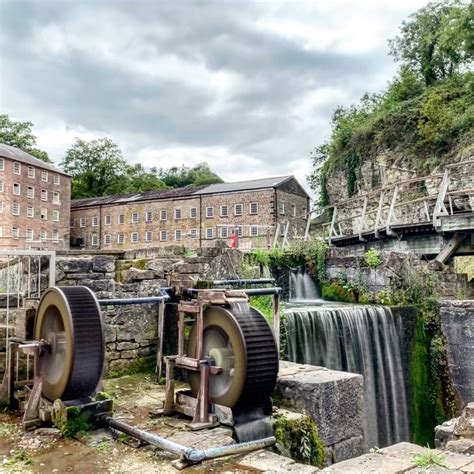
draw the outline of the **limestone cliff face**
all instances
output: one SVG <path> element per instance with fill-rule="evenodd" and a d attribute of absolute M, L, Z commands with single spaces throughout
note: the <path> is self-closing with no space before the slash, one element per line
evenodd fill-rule
<path fill-rule="evenodd" d="M 440 164 L 434 167 L 430 165 L 428 158 L 426 169 L 416 170 L 413 165 L 416 160 L 414 156 L 388 150 L 380 151 L 374 156 L 368 157 L 362 164 L 358 171 L 357 182 L 358 196 L 383 187 L 387 187 L 405 180 L 422 176 L 441 174 L 445 165 L 474 159 L 474 138 L 467 143 L 455 151 L 442 157 Z M 328 178 L 326 187 L 330 203 L 332 204 L 348 198 L 348 184 L 345 170 L 341 169 L 332 172 Z M 454 179 L 462 180 L 465 185 L 474 179 L 461 169 Z M 427 192 L 431 194 L 436 192 L 438 182 L 427 180 L 425 184 Z"/>

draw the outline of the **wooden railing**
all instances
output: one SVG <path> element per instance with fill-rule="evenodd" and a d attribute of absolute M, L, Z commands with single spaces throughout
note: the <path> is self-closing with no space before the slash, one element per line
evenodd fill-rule
<path fill-rule="evenodd" d="M 333 209 L 332 221 L 324 225 L 327 232 L 329 242 L 335 239 L 357 236 L 360 241 L 364 241 L 364 234 L 373 233 L 377 239 L 384 230 L 388 236 L 396 235 L 397 226 L 424 224 L 432 224 L 435 229 L 439 228 L 442 216 L 447 216 L 459 212 L 474 212 L 474 159 L 446 166 L 443 173 L 408 179 L 365 194 L 346 199 L 324 208 L 323 210 Z"/>

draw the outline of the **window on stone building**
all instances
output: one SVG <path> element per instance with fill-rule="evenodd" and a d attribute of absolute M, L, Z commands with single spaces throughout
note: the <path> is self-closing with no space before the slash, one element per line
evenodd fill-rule
<path fill-rule="evenodd" d="M 79 226 L 81 227 L 85 227 L 86 225 L 85 217 L 84 219 L 83 217 L 79 219 Z"/>
<path fill-rule="evenodd" d="M 48 199 L 48 191 L 44 189 L 42 189 L 41 192 L 41 200 L 43 201 L 47 201 Z"/>
<path fill-rule="evenodd" d="M 138 243 L 139 241 L 139 237 L 138 232 L 132 232 L 131 235 L 131 243 Z"/>
<path fill-rule="evenodd" d="M 125 222 L 125 216 L 124 214 L 120 214 L 119 216 L 118 214 L 118 224 L 124 224 Z"/>
<path fill-rule="evenodd" d="M 206 207 L 206 218 L 213 218 L 214 216 L 214 208 L 212 207 Z"/>
<path fill-rule="evenodd" d="M 212 239 L 214 234 L 213 229 L 214 228 L 206 228 L 206 238 L 208 239 Z"/>
<path fill-rule="evenodd" d="M 18 183 L 13 183 L 13 194 L 16 195 L 20 195 L 21 193 L 21 185 Z"/>
<path fill-rule="evenodd" d="M 174 215 L 175 219 L 181 219 L 182 217 L 182 212 L 181 208 L 178 208 L 174 210 Z"/>
<path fill-rule="evenodd" d="M 17 162 L 16 161 L 13 165 L 13 173 L 17 175 L 20 175 L 21 173 L 21 164 Z"/>
<path fill-rule="evenodd" d="M 98 246 L 99 242 L 98 235 L 95 233 L 93 233 L 91 237 L 91 245 L 94 246 Z"/>
<path fill-rule="evenodd" d="M 28 169 L 28 178 L 35 178 L 35 168 L 31 166 L 29 166 Z"/>
<path fill-rule="evenodd" d="M 41 180 L 45 182 L 48 182 L 48 172 L 44 170 L 42 170 L 41 175 Z"/>
<path fill-rule="evenodd" d="M 104 225 L 111 225 L 112 223 L 111 215 L 105 215 L 104 218 Z"/>
<path fill-rule="evenodd" d="M 0 158 L 0 171 L 4 171 L 5 167 L 5 163 L 4 158 Z"/>
<path fill-rule="evenodd" d="M 237 216 L 241 216 L 243 212 L 243 205 L 241 204 L 235 204 L 234 207 L 234 215 Z"/>
<path fill-rule="evenodd" d="M 182 239 L 182 233 L 181 229 L 175 229 L 175 240 L 179 241 L 180 240 Z"/>
<path fill-rule="evenodd" d="M 27 229 L 26 232 L 26 240 L 28 241 L 32 241 L 33 239 L 33 230 L 31 229 Z"/>
<path fill-rule="evenodd" d="M 112 238 L 110 234 L 106 234 L 105 236 L 104 234 L 104 244 L 106 245 L 110 245 L 112 240 Z"/>
<path fill-rule="evenodd" d="M 13 227 L 12 230 L 12 237 L 15 238 L 19 238 L 19 228 L 17 227 Z"/>
<path fill-rule="evenodd" d="M 131 222 L 134 223 L 138 223 L 139 221 L 139 217 L 138 213 L 134 212 L 133 214 L 132 212 L 131 218 Z"/>
<path fill-rule="evenodd" d="M 52 215 L 52 220 L 56 222 L 59 222 L 59 211 L 55 210 L 53 210 Z"/>
<path fill-rule="evenodd" d="M 278 210 L 279 214 L 284 215 L 285 213 L 285 203 L 281 202 L 279 203 L 278 204 Z"/>
<path fill-rule="evenodd" d="M 163 209 L 161 209 L 160 212 L 160 220 L 167 220 L 167 210 Z"/>
<path fill-rule="evenodd" d="M 27 189 L 27 197 L 30 198 L 34 198 L 35 194 L 35 188 L 32 186 L 28 186 Z"/>
<path fill-rule="evenodd" d="M 40 219 L 43 220 L 47 220 L 48 216 L 48 210 L 45 208 L 41 208 Z"/>
<path fill-rule="evenodd" d="M 0 238 L 3 237 L 3 228 L 0 224 Z"/>
<path fill-rule="evenodd" d="M 53 204 L 60 204 L 60 193 L 58 192 L 53 192 Z"/>
<path fill-rule="evenodd" d="M 235 231 L 238 237 L 242 237 L 243 235 L 243 227 L 241 226 L 236 226 L 235 229 Z"/>
<path fill-rule="evenodd" d="M 0 180 L 0 192 L 4 192 L 4 181 Z"/>
<path fill-rule="evenodd" d="M 219 231 L 220 237 L 220 238 L 224 238 L 224 239 L 228 238 L 228 228 L 226 227 L 220 227 Z"/>
<path fill-rule="evenodd" d="M 198 235 L 198 232 L 196 228 L 192 228 L 191 230 L 190 228 L 190 238 L 193 239 L 197 239 Z"/>
<path fill-rule="evenodd" d="M 286 223 L 282 223 L 282 225 L 280 227 L 280 236 L 285 236 L 286 227 Z"/>
<path fill-rule="evenodd" d="M 92 226 L 95 227 L 99 226 L 99 217 L 97 216 L 93 216 L 92 219 Z"/>
<path fill-rule="evenodd" d="M 146 231 L 145 236 L 145 241 L 147 242 L 151 242 L 153 238 L 153 234 L 152 231 Z"/>
<path fill-rule="evenodd" d="M 20 214 L 20 205 L 17 203 L 12 203 L 12 215 L 19 216 Z"/>
<path fill-rule="evenodd" d="M 27 217 L 30 218 L 34 218 L 34 207 L 32 206 L 27 206 Z"/>
<path fill-rule="evenodd" d="M 253 202 L 249 204 L 249 214 L 253 215 L 258 214 L 258 202 Z"/>
<path fill-rule="evenodd" d="M 166 241 L 167 239 L 167 231 L 165 230 L 161 230 L 160 233 L 160 241 Z"/>
<path fill-rule="evenodd" d="M 124 234 L 122 233 L 118 233 L 117 236 L 117 244 L 124 244 L 125 238 Z"/>
<path fill-rule="evenodd" d="M 226 205 L 222 205 L 220 208 L 220 216 L 223 217 L 228 217 L 229 213 L 228 210 L 228 206 Z"/>
<path fill-rule="evenodd" d="M 59 185 L 60 183 L 60 176 L 58 174 L 54 174 L 53 177 L 53 181 L 55 185 Z"/>
<path fill-rule="evenodd" d="M 292 213 L 293 217 L 296 217 L 297 213 L 297 209 L 296 205 L 292 205 Z"/>
<path fill-rule="evenodd" d="M 3 213 L 4 207 L 4 205 L 3 201 L 0 201 L 0 213 Z"/>
<path fill-rule="evenodd" d="M 40 239 L 42 240 L 46 240 L 47 238 L 47 234 L 46 230 L 42 229 L 40 232 Z"/>
<path fill-rule="evenodd" d="M 251 225 L 250 228 L 250 236 L 255 237 L 259 235 L 259 230 L 258 225 Z"/>
<path fill-rule="evenodd" d="M 190 210 L 190 218 L 196 218 L 197 216 L 197 208 L 195 207 L 191 207 Z"/>
<path fill-rule="evenodd" d="M 59 232 L 57 230 L 53 230 L 52 233 L 52 239 L 53 243 L 58 243 L 59 239 Z"/>
<path fill-rule="evenodd" d="M 146 212 L 146 222 L 152 222 L 153 218 L 153 212 L 150 210 Z"/>

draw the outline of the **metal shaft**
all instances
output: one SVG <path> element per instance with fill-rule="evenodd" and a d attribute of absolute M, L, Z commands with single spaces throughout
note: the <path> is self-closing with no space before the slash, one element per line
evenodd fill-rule
<path fill-rule="evenodd" d="M 216 286 L 226 285 L 230 285 L 253 284 L 270 284 L 275 282 L 275 278 L 257 278 L 255 279 L 227 279 L 215 280 L 211 283 Z"/>
<path fill-rule="evenodd" d="M 105 421 L 109 426 L 128 435 L 164 450 L 183 456 L 189 461 L 194 462 L 201 462 L 205 460 L 235 454 L 239 454 L 268 447 L 274 445 L 276 441 L 275 437 L 270 437 L 258 440 L 212 448 L 200 450 L 182 445 L 166 439 L 157 435 L 131 426 L 125 423 L 108 416 Z"/>

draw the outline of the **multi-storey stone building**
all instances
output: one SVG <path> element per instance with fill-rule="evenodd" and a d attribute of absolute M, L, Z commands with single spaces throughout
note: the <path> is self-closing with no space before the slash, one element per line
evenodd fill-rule
<path fill-rule="evenodd" d="M 23 151 L 11 146 L 0 144 L 0 247 L 23 249 L 33 248 L 52 249 L 69 249 L 70 229 L 71 178 L 67 174 L 51 165 L 42 161 Z"/>
<path fill-rule="evenodd" d="M 249 181 L 217 184 L 169 190 L 161 190 L 105 197 L 73 200 L 71 206 L 71 243 L 73 247 L 80 247 L 88 249 L 119 250 L 177 245 L 193 248 L 229 244 L 232 234 L 238 235 L 238 248 L 268 247 L 272 245 L 276 230 L 281 238 L 286 234 L 287 240 L 304 235 L 309 207 L 309 196 L 293 176 L 286 176 Z"/>

